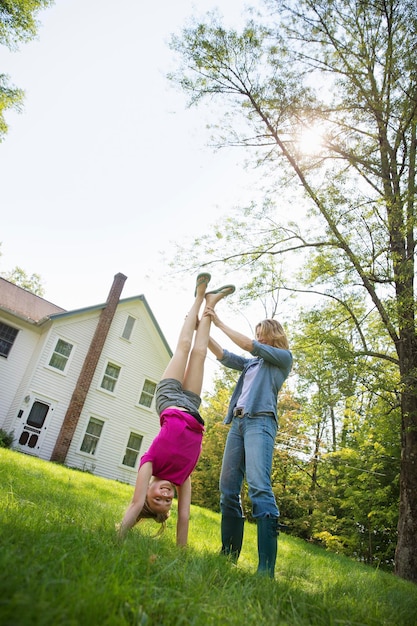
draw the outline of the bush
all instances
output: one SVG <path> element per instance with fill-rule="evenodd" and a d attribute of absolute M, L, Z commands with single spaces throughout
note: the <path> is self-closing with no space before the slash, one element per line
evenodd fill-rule
<path fill-rule="evenodd" d="M 0 429 L 0 448 L 11 448 L 12 445 L 14 440 L 14 433 L 12 432 L 7 433 L 4 429 Z"/>

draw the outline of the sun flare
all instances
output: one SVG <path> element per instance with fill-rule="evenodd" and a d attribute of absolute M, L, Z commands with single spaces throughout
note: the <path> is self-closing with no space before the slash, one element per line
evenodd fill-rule
<path fill-rule="evenodd" d="M 298 149 L 302 154 L 311 156 L 318 154 L 322 151 L 324 138 L 323 133 L 324 132 L 322 128 L 316 125 L 310 126 L 305 126 L 301 131 L 298 137 L 297 145 Z"/>

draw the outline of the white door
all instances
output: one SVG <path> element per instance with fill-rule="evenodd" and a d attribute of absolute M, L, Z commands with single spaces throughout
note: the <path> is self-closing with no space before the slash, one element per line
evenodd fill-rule
<path fill-rule="evenodd" d="M 20 416 L 22 420 L 22 428 L 20 433 L 17 437 L 17 447 L 22 451 L 36 455 L 38 455 L 43 438 L 54 409 L 52 402 L 45 399 L 34 397 L 32 404 Z"/>

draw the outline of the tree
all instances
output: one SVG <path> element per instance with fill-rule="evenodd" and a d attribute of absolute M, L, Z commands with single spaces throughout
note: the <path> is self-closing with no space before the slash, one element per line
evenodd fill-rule
<path fill-rule="evenodd" d="M 355 348 L 351 340 L 355 335 L 352 320 L 341 305 L 331 300 L 306 312 L 301 313 L 291 332 L 291 347 L 295 355 L 295 372 L 298 379 L 297 392 L 302 394 L 303 427 L 310 440 L 310 458 L 303 466 L 311 477 L 310 500 L 304 503 L 305 510 L 291 527 L 304 531 L 303 536 L 371 564 L 392 569 L 398 517 L 398 480 L 400 460 L 399 446 L 400 420 L 398 400 L 393 390 L 393 381 L 398 380 L 398 373 L 394 364 L 364 355 L 355 357 Z M 374 345 L 382 335 L 378 315 L 370 314 L 366 329 L 368 340 L 374 333 Z M 363 308 L 362 302 L 350 302 L 358 317 Z"/>
<path fill-rule="evenodd" d="M 214 390 L 212 394 L 205 394 L 202 414 L 205 420 L 206 430 L 203 439 L 202 450 L 199 460 L 192 477 L 193 502 L 217 512 L 219 511 L 219 481 L 224 447 L 229 427 L 223 424 L 234 385 L 238 379 L 235 371 L 222 368 L 214 380 Z"/>
<path fill-rule="evenodd" d="M 32 293 L 38 296 L 43 297 L 44 293 L 44 289 L 41 282 L 41 276 L 35 273 L 30 276 L 20 267 L 16 266 L 12 271 L 8 272 L 2 274 L 3 278 Z"/>
<path fill-rule="evenodd" d="M 262 255 L 289 256 L 300 250 L 310 252 L 309 269 L 297 283 L 286 288 L 303 288 L 337 299 L 351 316 L 356 330 L 357 353 L 395 364 L 400 382 L 396 389 L 401 405 L 401 446 L 400 499 L 395 566 L 396 574 L 417 583 L 417 345 L 414 284 L 416 173 L 417 75 L 417 10 L 414 0 L 271 0 L 266 3 L 270 14 L 249 20 L 241 32 L 224 28 L 218 15 L 210 14 L 205 23 L 193 23 L 172 39 L 172 47 L 184 62 L 171 78 L 190 94 L 190 104 L 197 104 L 206 96 L 221 103 L 223 125 L 219 145 L 241 145 L 253 150 L 256 164 L 264 166 L 280 185 L 280 200 L 291 191 L 299 203 L 301 189 L 308 214 L 303 216 L 302 227 L 294 221 L 284 224 L 281 215 L 273 213 L 272 195 L 260 212 L 245 213 L 245 237 L 238 224 L 234 223 L 233 254 L 220 252 L 218 243 L 207 240 L 208 259 L 255 267 Z M 313 124 L 321 129 L 322 139 L 308 155 L 302 153 L 302 133 Z M 382 342 L 366 335 L 366 323 L 371 310 L 378 314 L 384 335 Z M 353 296 L 362 300 L 368 311 L 359 319 L 348 303 Z M 231 235 L 223 229 L 220 244 L 227 244 Z M 278 184 L 269 190 L 277 196 Z"/>
<path fill-rule="evenodd" d="M 39 11 L 53 4 L 53 0 L 18 0 L 0 1 L 0 44 L 5 46 L 12 50 L 17 50 L 19 43 L 25 43 L 35 38 L 37 33 L 38 24 L 36 17 Z M 8 129 L 4 114 L 7 109 L 14 109 L 20 112 L 23 102 L 24 92 L 9 83 L 9 78 L 7 75 L 0 73 L 0 143 L 3 139 Z"/>

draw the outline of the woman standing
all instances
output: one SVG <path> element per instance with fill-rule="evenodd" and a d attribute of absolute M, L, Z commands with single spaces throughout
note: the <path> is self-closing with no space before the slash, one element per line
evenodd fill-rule
<path fill-rule="evenodd" d="M 271 485 L 271 474 L 275 439 L 278 425 L 277 416 L 277 401 L 278 393 L 291 370 L 292 358 L 287 338 L 280 323 L 272 319 L 267 319 L 257 324 L 254 340 L 232 329 L 222 322 L 212 308 L 207 307 L 204 315 L 210 315 L 213 323 L 240 348 L 250 353 L 253 357 L 247 358 L 226 351 L 210 337 L 209 348 L 223 366 L 242 371 L 234 390 L 225 420 L 226 424 L 231 424 L 224 451 L 220 481 L 220 493 L 222 553 L 230 556 L 236 562 L 240 553 L 243 539 L 244 519 L 240 496 L 242 484 L 245 474 L 248 485 L 248 493 L 252 506 L 252 513 L 257 523 L 258 553 L 259 560 L 257 572 L 274 578 L 277 544 L 279 511 Z"/>

